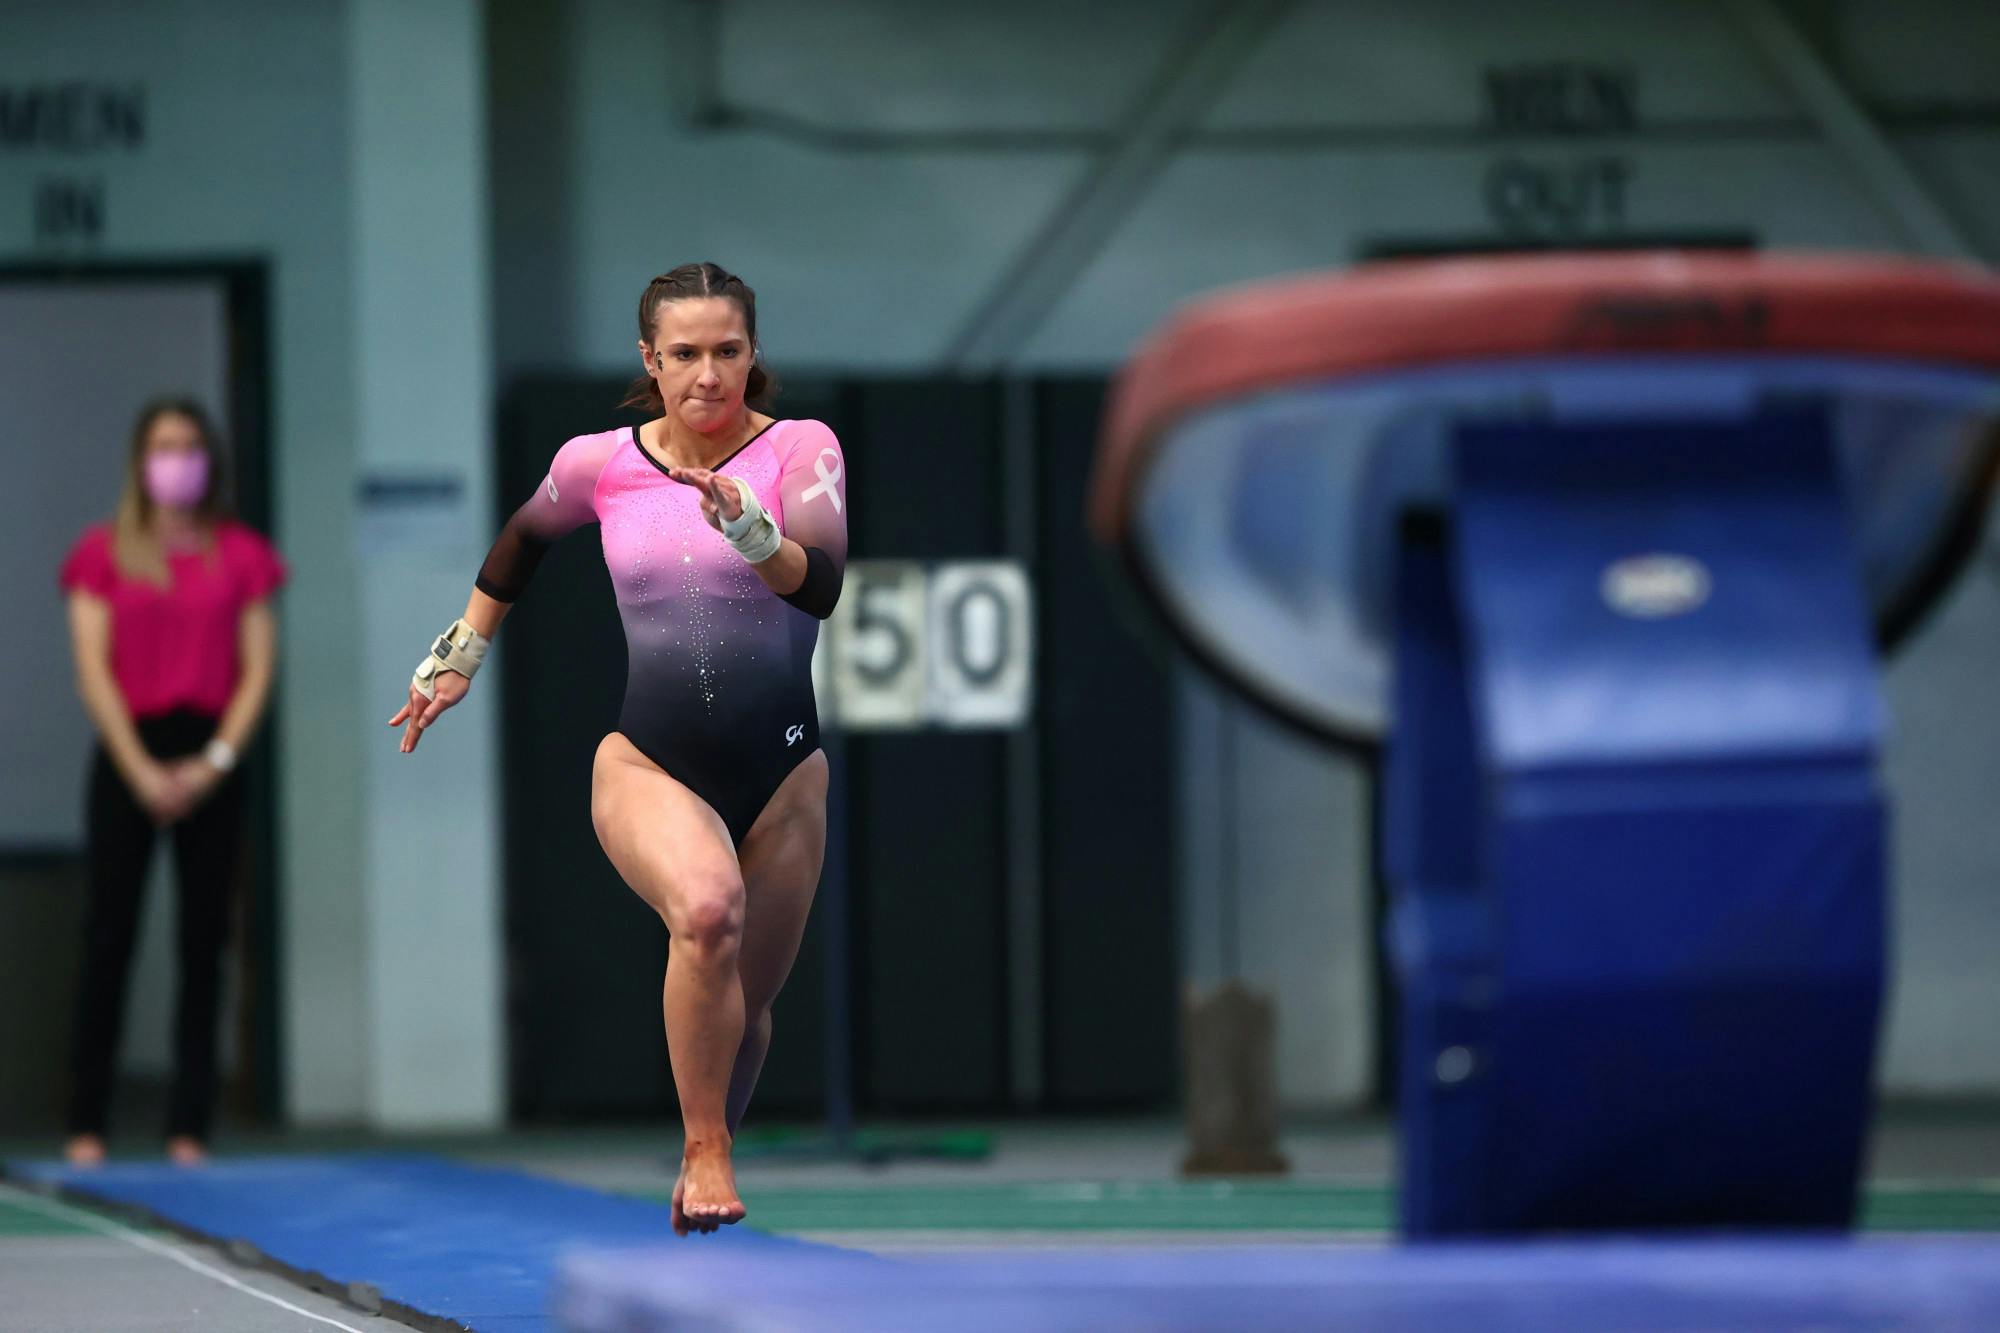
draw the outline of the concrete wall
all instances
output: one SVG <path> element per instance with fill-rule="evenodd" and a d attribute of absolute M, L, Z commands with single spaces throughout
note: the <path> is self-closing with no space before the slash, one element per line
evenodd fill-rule
<path fill-rule="evenodd" d="M 1000 13 L 887 0 L 834 7 L 790 0 L 693 7 L 640 0 L 585 0 L 554 14 L 543 4 L 500 4 L 494 23 L 556 33 L 493 71 L 508 104 L 565 90 L 559 114 L 542 107 L 494 146 L 534 213 L 572 283 L 545 298 L 529 363 L 622 366 L 630 360 L 630 305 L 650 274 L 689 257 L 715 256 L 768 292 L 767 341 L 798 365 L 932 367 L 1135 107 L 1166 77 L 1211 6 L 1126 0 L 1086 7 L 1032 0 Z M 1296 4 L 1249 53 L 1128 207 L 1110 240 L 1053 304 L 1017 356 L 1027 366 L 1106 367 L 1186 294 L 1229 282 L 1352 260 L 1377 241 L 1494 236 L 1503 226 L 1487 203 L 1492 173 L 1518 161 L 1573 197 L 1579 235 L 1743 228 L 1771 245 L 1898 248 L 1898 230 L 1720 5 L 1678 0 L 1586 8 L 1551 0 L 1498 7 L 1422 0 L 1417 3 Z M 1934 0 L 1913 6 L 1815 5 L 1810 23 L 1966 232 L 1989 241 L 2000 224 L 2000 194 L 1991 178 L 1995 124 L 1935 113 L 1941 106 L 1990 106 L 1963 49 L 2000 46 L 1989 18 Z M 1603 134 L 1495 135 L 1486 74 L 1494 69 L 1558 61 L 1628 73 L 1637 127 Z M 1623 184 L 1591 189 L 1593 163 L 1620 161 Z M 1554 214 L 1524 211 L 1522 230 L 1555 231 Z M 696 118 L 702 105 L 730 112 L 718 128 Z M 719 19 L 712 40 L 689 16 L 704 10 Z M 520 227 L 502 202 L 498 230 Z"/>

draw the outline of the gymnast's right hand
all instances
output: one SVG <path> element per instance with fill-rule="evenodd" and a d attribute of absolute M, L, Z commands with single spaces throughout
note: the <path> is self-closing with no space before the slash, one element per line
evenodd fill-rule
<path fill-rule="evenodd" d="M 410 685 L 408 702 L 387 722 L 390 727 L 404 726 L 399 748 L 400 752 L 407 754 L 414 751 L 424 730 L 464 697 L 469 690 L 470 680 L 456 671 L 439 669 L 433 679 L 436 696 L 427 700 L 414 683 Z"/>

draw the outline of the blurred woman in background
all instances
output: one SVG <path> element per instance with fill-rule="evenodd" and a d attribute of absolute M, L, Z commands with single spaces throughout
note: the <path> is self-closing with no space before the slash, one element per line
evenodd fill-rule
<path fill-rule="evenodd" d="M 201 408 L 188 400 L 164 398 L 145 407 L 135 425 L 116 518 L 86 530 L 61 567 L 79 691 L 98 738 L 87 794 L 88 910 L 73 1046 L 65 1155 L 74 1166 L 103 1161 L 107 1113 L 141 899 L 157 830 L 172 832 L 177 875 L 179 992 L 175 1018 L 175 1074 L 166 1127 L 168 1155 L 182 1166 L 204 1162 L 214 1103 L 221 964 L 243 831 L 244 797 L 234 769 L 264 714 L 275 662 L 276 626 L 269 598 L 285 579 L 285 567 L 268 541 L 230 515 L 217 437 Z"/>

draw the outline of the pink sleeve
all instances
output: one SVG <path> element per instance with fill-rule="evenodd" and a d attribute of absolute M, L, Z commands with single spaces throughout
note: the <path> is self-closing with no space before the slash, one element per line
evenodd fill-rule
<path fill-rule="evenodd" d="M 110 598 L 118 578 L 112 550 L 109 530 L 103 526 L 93 526 L 85 531 L 64 560 L 59 573 L 59 584 L 64 592 L 82 591 L 101 598 Z"/>
<path fill-rule="evenodd" d="M 781 465 L 779 488 L 784 535 L 802 546 L 822 550 L 832 562 L 836 575 L 843 570 L 848 546 L 846 515 L 847 493 L 843 452 L 834 433 L 821 422 L 806 420 L 792 434 L 787 453 Z"/>
<path fill-rule="evenodd" d="M 511 603 L 524 591 L 549 544 L 597 518 L 593 501 L 599 475 L 622 438 L 622 431 L 574 437 L 560 448 L 539 488 L 513 514 L 490 549 L 474 585 L 493 599 Z"/>
<path fill-rule="evenodd" d="M 523 523 L 526 534 L 546 543 L 553 541 L 583 525 L 596 521 L 594 502 L 596 483 L 605 463 L 619 442 L 619 431 L 571 438 L 557 452 L 536 494 L 517 511 L 516 518 Z"/>
<path fill-rule="evenodd" d="M 288 577 L 288 570 L 282 558 L 268 539 L 246 526 L 239 526 L 236 557 L 237 577 L 246 603 L 262 600 L 283 586 Z"/>

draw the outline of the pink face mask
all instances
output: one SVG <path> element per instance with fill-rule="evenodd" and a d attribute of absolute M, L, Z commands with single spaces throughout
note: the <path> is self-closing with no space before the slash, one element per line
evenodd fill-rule
<path fill-rule="evenodd" d="M 147 495 L 157 504 L 164 507 L 183 508 L 197 504 L 206 496 L 209 480 L 209 461 L 206 453 L 200 450 L 181 449 L 148 454 L 144 460 L 144 482 Z"/>

